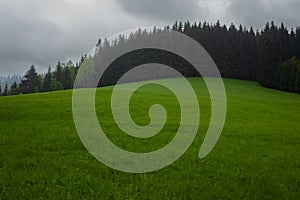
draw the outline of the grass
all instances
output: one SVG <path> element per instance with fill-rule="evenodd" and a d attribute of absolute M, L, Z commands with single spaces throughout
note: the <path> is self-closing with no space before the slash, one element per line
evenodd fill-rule
<path fill-rule="evenodd" d="M 252 82 L 233 80 L 225 80 L 228 102 L 227 118 L 223 132 L 217 144 L 211 153 L 203 159 L 198 158 L 199 149 L 209 122 L 210 114 L 210 99 L 202 79 L 189 79 L 196 90 L 200 104 L 201 114 L 201 121 L 198 133 L 193 143 L 186 153 L 178 160 L 166 168 L 155 172 L 143 174 L 129 174 L 113 170 L 100 163 L 85 149 L 77 134 L 72 116 L 72 91 L 64 91 L 49 93 L 4 97 L 0 97 L 0 199 L 299 199 L 300 192 L 300 95 L 282 92 L 263 88 Z M 136 139 L 128 136 L 118 129 L 112 119 L 109 106 L 100 106 L 109 104 L 112 87 L 102 88 L 97 91 L 96 106 L 100 122 L 110 139 L 117 145 L 129 151 L 146 152 L 161 148 L 173 138 L 178 127 L 179 110 L 178 103 L 173 95 L 165 88 L 155 85 L 149 85 L 143 87 L 133 95 L 131 103 L 131 114 L 136 123 L 142 125 L 149 123 L 148 108 L 155 103 L 162 103 L 166 108 L 169 118 L 162 132 L 149 139 Z M 176 85 L 176 79 L 167 81 L 173 81 Z"/>

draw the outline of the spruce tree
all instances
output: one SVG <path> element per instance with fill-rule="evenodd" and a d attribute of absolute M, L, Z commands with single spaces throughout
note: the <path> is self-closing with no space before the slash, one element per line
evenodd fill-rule
<path fill-rule="evenodd" d="M 182 22 L 180 20 L 178 27 L 178 31 L 181 32 L 182 32 L 184 27 L 183 26 Z"/>
<path fill-rule="evenodd" d="M 50 91 L 54 91 L 63 90 L 63 86 L 61 82 L 57 81 L 55 77 L 53 75 L 52 77 L 50 87 Z"/>
<path fill-rule="evenodd" d="M 273 21 L 270 28 L 269 23 L 266 24 L 264 31 L 263 31 L 259 41 L 258 67 L 257 72 L 257 79 L 260 84 L 267 87 L 274 88 L 279 88 L 279 83 L 278 85 L 279 79 L 279 65 L 281 61 L 282 63 L 281 52 L 281 47 L 280 34 L 277 27 L 273 24 L 275 23 Z"/>
<path fill-rule="evenodd" d="M 45 92 L 50 91 L 51 80 L 52 78 L 51 79 L 52 74 L 51 71 L 51 67 L 49 67 L 47 72 L 43 80 L 43 91 Z"/>
<path fill-rule="evenodd" d="M 65 89 L 71 89 L 72 85 L 72 83 L 70 71 L 70 67 L 67 65 L 66 65 L 63 71 L 64 76 L 64 80 L 63 87 Z"/>
<path fill-rule="evenodd" d="M 39 92 L 41 87 L 41 83 L 38 75 L 35 69 L 34 65 L 32 65 L 29 70 L 29 71 L 26 72 L 25 76 L 25 80 L 22 80 L 20 87 L 22 93 L 26 94 L 28 93 L 32 93 Z"/>
<path fill-rule="evenodd" d="M 177 20 L 173 26 L 172 25 L 172 30 L 173 30 L 177 31 L 178 29 L 178 24 Z"/>
<path fill-rule="evenodd" d="M 300 60 L 300 28 L 299 26 L 296 30 L 295 46 L 296 51 L 296 55 L 299 60 Z"/>
<path fill-rule="evenodd" d="M 18 86 L 16 82 L 14 82 L 11 87 L 9 93 L 11 95 L 18 95 L 19 94 L 19 90 Z"/>
<path fill-rule="evenodd" d="M 4 91 L 3 93 L 3 96 L 8 96 L 8 84 L 6 82 Z"/>
<path fill-rule="evenodd" d="M 297 70 L 296 79 L 295 86 L 295 90 L 299 95 L 300 93 L 300 65 Z"/>
<path fill-rule="evenodd" d="M 60 61 L 59 61 L 56 67 L 55 75 L 55 79 L 63 85 L 64 88 L 65 79 L 62 65 Z"/>

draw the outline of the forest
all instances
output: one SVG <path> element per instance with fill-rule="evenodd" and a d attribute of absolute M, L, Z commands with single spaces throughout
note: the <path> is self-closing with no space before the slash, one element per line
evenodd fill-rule
<path fill-rule="evenodd" d="M 222 24 L 218 21 L 214 24 L 210 24 L 206 22 L 192 23 L 188 22 L 175 22 L 171 27 L 167 26 L 163 29 L 156 29 L 155 27 L 151 33 L 141 30 L 131 34 L 128 38 L 121 35 L 116 41 L 109 41 L 106 39 L 98 41 L 96 55 L 92 57 L 85 55 L 81 57 L 80 61 L 75 64 L 71 61 L 64 63 L 59 61 L 53 70 L 49 66 L 48 72 L 41 74 L 37 73 L 34 65 L 31 66 L 20 83 L 14 82 L 9 88 L 8 84 L 0 86 L 0 96 L 23 94 L 52 91 L 72 89 L 78 71 L 84 62 L 94 59 L 95 63 L 98 56 L 103 55 L 123 45 L 129 45 L 142 39 L 146 39 L 156 34 L 160 34 L 171 29 L 186 34 L 201 44 L 210 55 L 216 64 L 223 78 L 227 78 L 245 80 L 256 81 L 262 86 L 283 91 L 300 93 L 300 27 L 293 29 L 288 29 L 282 22 L 279 26 L 272 22 L 267 22 L 263 30 L 254 30 L 252 27 L 248 28 L 241 25 L 237 27 L 233 24 L 228 27 Z M 196 77 L 201 76 L 187 62 L 178 56 L 172 55 L 168 52 L 148 50 L 150 49 L 132 52 L 118 59 L 105 71 L 105 75 L 99 82 L 99 87 L 108 85 L 112 85 L 128 70 L 138 65 L 151 62 L 157 62 L 171 66 L 187 77 Z M 86 76 L 86 80 L 95 75 L 91 74 Z M 97 68 L 95 72 L 97 75 Z"/>

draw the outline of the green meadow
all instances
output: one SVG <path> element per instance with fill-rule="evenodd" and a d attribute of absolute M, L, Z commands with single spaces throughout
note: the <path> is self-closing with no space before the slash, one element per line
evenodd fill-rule
<path fill-rule="evenodd" d="M 0 97 L 0 199 L 300 199 L 300 95 L 264 88 L 253 82 L 224 79 L 227 96 L 227 115 L 224 129 L 217 144 L 209 155 L 202 159 L 197 158 L 199 151 L 210 121 L 210 98 L 206 87 L 202 79 L 193 77 L 190 81 L 198 97 L 201 113 L 200 125 L 196 138 L 190 147 L 182 157 L 172 164 L 158 171 L 142 174 L 131 174 L 117 171 L 106 166 L 95 159 L 85 148 L 80 140 L 75 127 L 72 114 L 72 90 L 37 94 L 4 97 Z M 165 107 L 168 115 L 168 119 L 162 131 L 153 137 L 146 139 L 137 139 L 123 133 L 114 122 L 110 107 L 110 99 L 113 87 L 98 88 L 96 95 L 96 108 L 99 121 L 110 140 L 118 146 L 129 151 L 138 152 L 150 152 L 164 147 L 175 135 L 179 125 L 180 113 L 180 108 L 175 96 L 167 89 L 161 86 L 150 84 L 144 86 L 135 92 L 131 99 L 130 106 L 130 111 L 132 118 L 138 125 L 145 126 L 150 122 L 148 112 L 151 105 L 159 103 Z M 164 80 L 177 84 L 177 79 Z"/>

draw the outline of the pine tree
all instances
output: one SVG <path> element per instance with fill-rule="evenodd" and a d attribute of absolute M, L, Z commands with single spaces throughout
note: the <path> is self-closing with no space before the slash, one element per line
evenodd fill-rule
<path fill-rule="evenodd" d="M 28 93 L 32 93 L 39 92 L 41 89 L 41 83 L 38 75 L 35 69 L 34 65 L 32 65 L 25 75 L 26 80 L 22 80 L 20 87 L 22 93 L 26 94 Z"/>
<path fill-rule="evenodd" d="M 72 80 L 70 74 L 71 76 L 70 71 L 70 67 L 67 65 L 66 65 L 63 72 L 64 76 L 64 81 L 63 85 L 64 89 L 71 89 L 72 85 Z"/>
<path fill-rule="evenodd" d="M 4 91 L 3 93 L 3 96 L 8 96 L 8 84 L 6 82 Z"/>
<path fill-rule="evenodd" d="M 69 74 L 68 79 L 70 85 L 70 89 L 72 89 L 76 78 L 76 70 L 72 62 L 72 66 L 70 66 L 69 70 L 70 70 Z"/>
<path fill-rule="evenodd" d="M 295 40 L 295 44 L 296 54 L 297 57 L 300 61 L 300 28 L 299 26 L 296 30 L 296 35 L 294 36 L 296 36 Z"/>
<path fill-rule="evenodd" d="M 96 45 L 96 47 L 100 48 L 102 43 L 101 39 L 98 39 L 98 41 Z"/>
<path fill-rule="evenodd" d="M 63 90 L 63 86 L 61 82 L 57 81 L 55 77 L 53 75 L 51 78 L 50 91 L 54 91 Z"/>
<path fill-rule="evenodd" d="M 300 65 L 297 70 L 296 79 L 295 86 L 295 90 L 299 95 L 300 93 Z"/>
<path fill-rule="evenodd" d="M 181 32 L 182 32 L 184 27 L 183 26 L 182 22 L 180 20 L 178 27 L 178 31 Z"/>
<path fill-rule="evenodd" d="M 0 84 L 0 96 L 2 96 L 2 88 Z"/>
<path fill-rule="evenodd" d="M 51 67 L 49 67 L 47 72 L 43 80 L 43 91 L 45 92 L 50 91 L 51 80 L 52 78 L 51 79 L 52 74 L 51 71 Z"/>
<path fill-rule="evenodd" d="M 56 67 L 55 75 L 55 79 L 63 85 L 64 88 L 65 79 L 62 65 L 60 61 L 59 61 Z"/>
<path fill-rule="evenodd" d="M 176 21 L 172 28 L 172 30 L 178 31 L 178 22 Z"/>
<path fill-rule="evenodd" d="M 270 28 L 269 23 L 267 23 L 259 41 L 258 67 L 257 74 L 257 79 L 260 84 L 267 87 L 274 88 L 279 88 L 279 64 L 283 61 L 281 55 L 281 50 L 280 33 L 277 28 L 274 24 L 274 22 L 272 22 Z"/>
<path fill-rule="evenodd" d="M 9 93 L 9 95 L 18 95 L 19 94 L 19 90 L 18 86 L 16 82 L 14 82 L 11 87 Z"/>
<path fill-rule="evenodd" d="M 280 71 L 279 85 L 280 85 L 279 89 L 284 91 L 293 92 L 298 92 L 300 88 L 300 62 L 295 56 L 280 65 Z"/>

